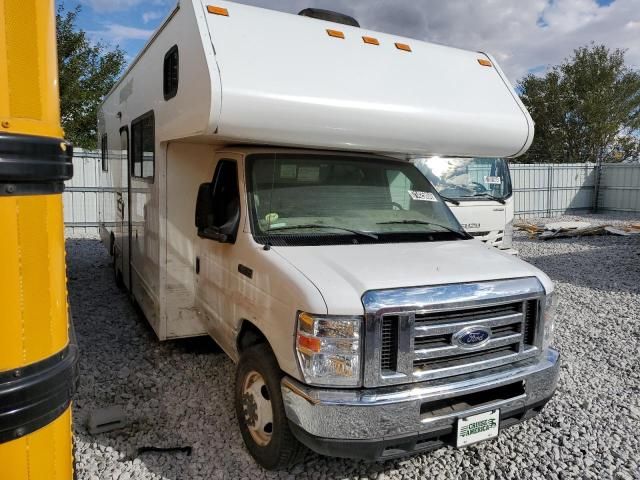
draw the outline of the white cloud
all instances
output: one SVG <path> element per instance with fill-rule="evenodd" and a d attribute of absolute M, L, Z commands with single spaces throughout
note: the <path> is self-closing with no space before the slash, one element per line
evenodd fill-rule
<path fill-rule="evenodd" d="M 171 3 L 176 3 L 177 0 L 122 0 L 80 0 L 80 3 L 90 6 L 94 11 L 102 13 L 106 12 L 123 11 L 135 7 L 143 3 L 155 5 L 168 5 Z"/>
<path fill-rule="evenodd" d="M 616 0 L 608 6 L 600 7 L 595 0 L 449 0 L 316 0 L 314 6 L 336 10 L 355 16 L 365 28 L 476 50 L 486 51 L 494 55 L 513 83 L 533 68 L 539 72 L 544 70 L 541 66 L 556 64 L 572 54 L 574 49 L 592 42 L 604 44 L 611 48 L 627 48 L 627 63 L 640 69 L 640 2 L 636 0 Z M 244 3 L 296 13 L 309 5 L 308 0 L 291 0 L 285 3 L 280 0 L 237 0 Z"/>
<path fill-rule="evenodd" d="M 136 6 L 144 0 L 80 0 L 80 3 L 90 6 L 94 10 L 98 12 L 109 12 L 114 11 L 125 10 Z"/>
<path fill-rule="evenodd" d="M 147 40 L 153 32 L 153 30 L 143 29 L 131 27 L 114 23 L 108 23 L 103 26 L 103 29 L 89 32 L 92 37 L 97 40 L 103 40 L 115 44 L 128 40 Z"/>
<path fill-rule="evenodd" d="M 149 11 L 143 13 L 142 18 L 143 22 L 146 24 L 151 21 L 156 20 L 162 17 L 163 13 L 159 11 Z"/>

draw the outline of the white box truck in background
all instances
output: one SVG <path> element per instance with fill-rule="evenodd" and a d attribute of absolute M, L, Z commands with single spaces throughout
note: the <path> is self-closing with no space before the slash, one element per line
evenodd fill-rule
<path fill-rule="evenodd" d="M 514 201 L 510 171 L 506 158 L 479 158 L 475 157 L 461 158 L 433 156 L 433 157 L 414 159 L 413 162 L 428 179 L 446 201 L 454 214 L 465 230 L 477 239 L 512 254 L 518 253 L 512 248 L 514 212 Z"/>
<path fill-rule="evenodd" d="M 487 54 L 456 49 L 362 29 L 351 19 L 325 13 L 323 19 L 291 15 L 224 1 L 184 0 L 163 24 L 104 101 L 99 111 L 98 128 L 104 152 L 101 236 L 112 252 L 116 275 L 142 309 L 160 340 L 209 334 L 237 365 L 234 401 L 239 427 L 248 450 L 263 467 L 275 469 L 295 462 L 304 445 L 325 455 L 383 460 L 452 444 L 460 447 L 497 436 L 500 430 L 534 416 L 553 395 L 559 372 L 559 353 L 550 347 L 553 328 L 553 283 L 535 267 L 470 238 L 431 183 L 408 159 L 438 155 L 462 157 L 509 157 L 525 152 L 533 136 L 532 121 L 493 59 Z"/>

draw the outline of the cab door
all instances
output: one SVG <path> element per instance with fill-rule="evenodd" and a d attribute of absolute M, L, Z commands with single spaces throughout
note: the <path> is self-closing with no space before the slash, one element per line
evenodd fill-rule
<path fill-rule="evenodd" d="M 208 332 L 226 352 L 232 351 L 235 337 L 233 317 L 234 313 L 234 301 L 237 301 L 239 293 L 238 268 L 241 262 L 238 251 L 237 239 L 231 243 L 225 243 L 199 235 L 196 244 L 197 263 L 196 268 L 196 305 L 204 321 Z M 239 180 L 240 158 L 227 154 L 218 154 L 211 183 L 213 203 L 213 223 L 217 226 L 226 225 L 237 211 L 242 212 Z M 237 224 L 242 225 L 242 213 Z"/>

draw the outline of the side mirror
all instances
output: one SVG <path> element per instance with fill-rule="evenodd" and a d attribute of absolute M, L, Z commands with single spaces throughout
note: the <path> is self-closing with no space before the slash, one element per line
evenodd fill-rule
<path fill-rule="evenodd" d="M 213 187 L 211 183 L 204 183 L 199 186 L 196 206 L 195 219 L 195 225 L 199 232 L 213 225 L 214 219 L 213 191 Z"/>
<path fill-rule="evenodd" d="M 197 199 L 195 221 L 199 237 L 209 239 L 223 243 L 235 243 L 240 220 L 240 210 L 238 201 L 232 202 L 226 205 L 224 216 L 229 216 L 225 224 L 218 226 L 215 225 L 216 216 L 215 209 L 215 203 L 213 193 L 213 184 L 209 183 L 205 183 L 200 185 Z"/>

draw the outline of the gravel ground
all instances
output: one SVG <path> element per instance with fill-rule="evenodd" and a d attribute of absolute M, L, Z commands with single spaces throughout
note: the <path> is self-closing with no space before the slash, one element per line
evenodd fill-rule
<path fill-rule="evenodd" d="M 474 479 L 640 479 L 640 237 L 596 237 L 540 242 L 517 232 L 515 244 L 521 257 L 547 272 L 555 282 L 560 297 L 555 342 L 563 354 L 561 378 L 557 394 L 539 417 L 505 431 L 497 440 L 458 450 L 450 448 L 387 463 L 368 463 L 326 458 L 309 453 L 306 462 L 289 472 L 267 472 L 259 468 L 245 450 L 236 423 L 232 402 L 234 365 L 207 339 L 159 343 L 124 295 L 115 286 L 107 252 L 96 239 L 69 239 L 67 243 L 69 272 L 69 295 L 82 355 L 80 362 L 81 384 L 74 407 L 78 479 L 221 479 L 294 478 L 389 479 L 393 478 Z M 84 427 L 90 410 L 115 404 L 125 408 L 130 426 L 114 432 L 91 436 Z M 137 456 L 137 448 L 146 446 L 164 447 L 193 446 L 193 453 L 145 453 Z M 612 217 L 584 216 L 561 218 L 610 223 Z M 614 217 L 614 223 L 626 217 Z"/>

